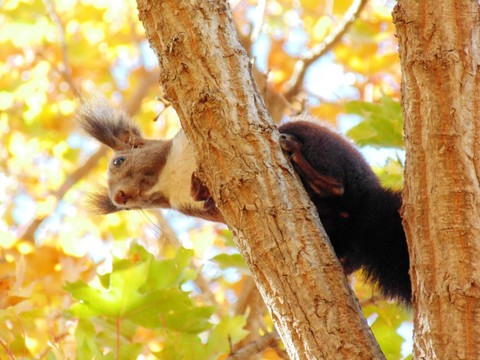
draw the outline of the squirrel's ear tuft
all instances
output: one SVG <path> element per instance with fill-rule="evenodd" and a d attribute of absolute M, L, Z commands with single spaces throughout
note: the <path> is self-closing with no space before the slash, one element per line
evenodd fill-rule
<path fill-rule="evenodd" d="M 109 214 L 120 210 L 112 201 L 108 195 L 108 191 L 106 187 L 101 187 L 97 192 L 89 194 L 88 197 L 87 203 L 92 212 L 103 215 Z"/>
<path fill-rule="evenodd" d="M 96 96 L 86 99 L 84 99 L 76 111 L 76 119 L 85 132 L 102 143 L 115 150 L 127 149 L 140 146 L 145 142 L 139 129 L 130 117 L 123 111 L 115 109 L 109 105 L 106 99 L 100 96 Z"/>

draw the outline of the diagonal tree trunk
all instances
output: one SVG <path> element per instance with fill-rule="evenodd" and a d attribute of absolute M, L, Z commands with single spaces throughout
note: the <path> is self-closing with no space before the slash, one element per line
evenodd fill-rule
<path fill-rule="evenodd" d="M 184 129 L 196 151 L 197 161 L 214 199 L 234 235 L 236 245 L 250 268 L 260 291 L 269 309 L 291 359 L 380 359 L 384 358 L 364 319 L 357 302 L 348 286 L 342 270 L 328 241 L 320 241 L 326 237 L 313 207 L 278 146 L 278 133 L 272 123 L 252 76 L 250 60 L 238 40 L 227 1 L 198 1 L 176 0 L 159 1 L 137 0 L 139 13 L 151 45 L 158 57 L 161 71 L 160 79 L 166 93 L 180 117 Z"/>
<path fill-rule="evenodd" d="M 403 77 L 402 90 L 402 102 L 405 120 L 405 136 L 407 152 L 403 211 L 405 228 L 410 252 L 415 318 L 414 359 L 478 359 L 480 352 L 480 74 L 480 4 L 476 1 L 429 0 L 425 1 L 400 0 L 394 11 L 394 22 L 397 28 Z"/>

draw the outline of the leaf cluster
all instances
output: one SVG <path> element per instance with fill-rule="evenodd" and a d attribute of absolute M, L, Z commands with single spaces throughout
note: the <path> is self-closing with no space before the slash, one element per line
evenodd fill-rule
<path fill-rule="evenodd" d="M 78 301 L 70 308 L 69 313 L 80 320 L 75 332 L 77 343 L 77 358 L 120 359 L 132 359 L 141 354 L 146 344 L 137 340 L 137 332 L 152 330 L 155 335 L 155 341 L 162 350 L 155 352 L 156 356 L 163 359 L 209 359 L 229 351 L 229 341 L 236 343 L 246 336 L 246 332 L 242 330 L 245 320 L 242 316 L 234 317 L 224 316 L 217 325 L 208 322 L 215 310 L 213 306 L 196 305 L 189 293 L 182 290 L 181 286 L 185 281 L 192 280 L 197 274 L 187 267 L 193 255 L 193 251 L 180 248 L 173 259 L 158 261 L 140 245 L 132 245 L 127 259 L 114 258 L 111 272 L 99 276 L 92 285 L 80 280 L 66 285 L 65 289 Z M 199 334 L 209 330 L 206 343 L 202 342 Z"/>

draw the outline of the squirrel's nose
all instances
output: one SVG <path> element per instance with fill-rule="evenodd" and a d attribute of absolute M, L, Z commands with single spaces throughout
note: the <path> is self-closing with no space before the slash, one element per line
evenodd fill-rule
<path fill-rule="evenodd" d="M 115 194 L 113 200 L 116 203 L 125 205 L 130 198 L 124 191 L 120 190 L 118 190 Z"/>

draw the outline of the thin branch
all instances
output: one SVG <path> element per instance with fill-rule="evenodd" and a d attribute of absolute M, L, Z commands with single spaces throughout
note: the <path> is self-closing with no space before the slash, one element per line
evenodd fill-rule
<path fill-rule="evenodd" d="M 359 301 L 359 303 L 362 308 L 366 306 L 373 305 L 378 305 L 378 302 L 386 299 L 379 295 L 374 295 L 370 297 Z"/>
<path fill-rule="evenodd" d="M 131 95 L 126 101 L 123 107 L 125 111 L 128 115 L 132 116 L 138 112 L 140 108 L 142 101 L 145 97 L 152 86 L 157 85 L 158 87 L 158 76 L 159 78 L 158 70 L 154 70 L 152 71 L 145 71 L 142 76 L 139 80 L 134 92 Z"/>
<path fill-rule="evenodd" d="M 40 360 L 42 359 L 49 354 L 52 350 L 52 346 L 49 344 L 38 353 L 35 358 L 36 360 Z M 60 341 L 69 335 L 68 331 L 55 337 L 55 342 L 59 342 Z"/>
<path fill-rule="evenodd" d="M 257 291 L 258 291 L 252 277 L 250 276 L 244 280 L 244 284 L 233 309 L 233 313 L 236 315 L 244 314 L 248 306 L 249 300 L 251 297 L 252 292 Z"/>
<path fill-rule="evenodd" d="M 49 17 L 53 24 L 55 25 L 61 49 L 62 56 L 63 70 L 55 66 L 54 69 L 60 73 L 64 79 L 69 85 L 75 96 L 75 97 L 80 98 L 82 97 L 81 93 L 78 88 L 75 84 L 71 76 L 71 68 L 69 63 L 68 54 L 68 49 L 66 41 L 64 29 L 59 17 L 55 9 L 54 3 L 50 0 L 43 0 L 45 6 Z"/>
<path fill-rule="evenodd" d="M 244 282 L 243 287 L 233 310 L 235 315 L 245 314 L 249 308 L 246 326 L 243 328 L 248 331 L 249 335 L 237 344 L 236 343 L 235 349 L 242 349 L 249 344 L 258 340 L 260 336 L 259 329 L 263 329 L 266 333 L 266 328 L 264 324 L 263 317 L 266 311 L 266 307 L 262 298 L 254 282 L 252 277 L 248 277 Z"/>
<path fill-rule="evenodd" d="M 250 40 L 252 43 L 256 41 L 261 31 L 264 22 L 266 7 L 266 0 L 259 0 L 255 12 L 255 17 L 254 21 L 255 23 L 254 27 L 251 33 Z"/>
<path fill-rule="evenodd" d="M 11 359 L 15 360 L 15 357 L 14 357 L 6 343 L 5 343 L 1 340 L 0 339 L 0 344 L 5 350 Z"/>
<path fill-rule="evenodd" d="M 115 356 L 115 360 L 119 360 L 118 359 L 120 355 L 120 335 L 121 337 L 120 328 L 120 320 L 118 317 L 116 320 L 116 343 Z"/>
<path fill-rule="evenodd" d="M 299 60 L 295 66 L 294 72 L 287 84 L 288 89 L 285 96 L 290 102 L 298 94 L 301 88 L 302 82 L 308 67 L 314 62 L 333 48 L 341 39 L 356 19 L 364 7 L 368 0 L 354 0 L 351 6 L 337 26 L 322 42 L 316 46 L 301 60 Z"/>
<path fill-rule="evenodd" d="M 241 360 L 248 359 L 252 356 L 260 353 L 270 346 L 278 342 L 279 336 L 275 330 L 271 332 L 266 334 L 231 354 L 224 360 Z"/>
<path fill-rule="evenodd" d="M 280 347 L 280 342 L 276 342 L 270 345 L 270 346 L 276 353 L 281 359 L 289 360 L 290 358 L 286 350 Z"/>
<path fill-rule="evenodd" d="M 210 283 L 205 278 L 198 267 L 193 264 L 192 263 L 192 268 L 196 270 L 197 272 L 197 276 L 194 281 L 194 282 L 200 289 L 202 293 L 202 297 L 209 303 L 213 305 L 218 307 L 216 311 L 217 315 L 221 316 L 221 311 L 222 309 L 210 287 Z"/>

